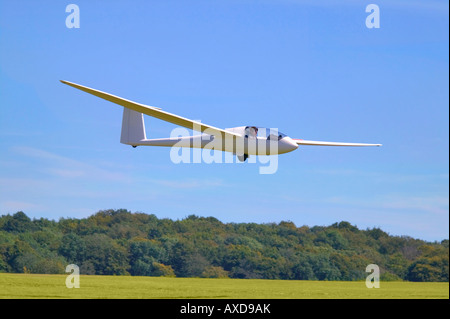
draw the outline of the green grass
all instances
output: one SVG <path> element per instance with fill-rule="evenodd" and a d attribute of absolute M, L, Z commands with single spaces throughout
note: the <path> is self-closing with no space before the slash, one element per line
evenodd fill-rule
<path fill-rule="evenodd" d="M 141 298 L 178 298 L 185 299 L 189 298 L 266 299 L 277 299 L 281 298 L 294 299 L 320 299 L 339 298 L 392 299 L 416 298 L 449 299 L 449 283 L 380 282 L 380 288 L 367 289 L 363 281 L 357 282 L 295 281 L 273 280 L 214 279 L 113 276 L 80 276 L 80 288 L 67 288 L 65 284 L 66 275 L 10 274 L 1 273 L 0 278 L 0 298 L 93 298 L 115 298 L 119 299 L 130 298 L 136 299 Z"/>

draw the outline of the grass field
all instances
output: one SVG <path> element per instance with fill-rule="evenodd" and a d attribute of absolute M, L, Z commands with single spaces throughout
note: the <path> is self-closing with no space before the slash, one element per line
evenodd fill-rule
<path fill-rule="evenodd" d="M 67 288 L 65 284 L 66 275 L 10 274 L 1 273 L 0 278 L 0 298 L 10 298 L 14 299 L 25 298 L 81 298 L 113 298 L 120 299 L 131 298 L 135 299 L 144 298 L 155 298 L 160 299 L 173 298 L 186 299 L 190 298 L 199 299 L 211 298 L 244 299 L 330 299 L 334 298 L 345 299 L 349 298 L 380 299 L 430 298 L 435 299 L 449 299 L 449 283 L 380 282 L 380 288 L 367 289 L 364 282 L 295 281 L 273 280 L 225 279 L 175 278 L 152 277 L 110 276 L 80 276 L 80 288 Z"/>

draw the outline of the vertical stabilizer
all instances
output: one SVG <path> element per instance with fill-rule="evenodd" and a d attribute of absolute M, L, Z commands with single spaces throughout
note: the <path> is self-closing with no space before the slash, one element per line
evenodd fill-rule
<path fill-rule="evenodd" d="M 143 114 L 124 107 L 122 123 L 122 129 L 120 142 L 124 144 L 133 145 L 133 146 L 137 145 L 141 141 L 146 139 L 146 135 L 145 130 Z"/>

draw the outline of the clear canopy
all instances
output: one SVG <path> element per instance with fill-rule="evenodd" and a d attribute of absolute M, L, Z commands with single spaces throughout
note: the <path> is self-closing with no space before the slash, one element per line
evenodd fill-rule
<path fill-rule="evenodd" d="M 278 131 L 277 129 L 273 128 L 268 128 L 252 126 L 247 126 L 245 129 L 245 137 L 252 137 L 265 138 L 269 140 L 279 140 L 286 136 L 286 135 Z"/>

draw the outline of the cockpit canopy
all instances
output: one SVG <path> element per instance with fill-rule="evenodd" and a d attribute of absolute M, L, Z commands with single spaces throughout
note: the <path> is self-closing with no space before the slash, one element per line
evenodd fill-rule
<path fill-rule="evenodd" d="M 268 128 L 252 126 L 246 126 L 245 129 L 245 137 L 247 138 L 252 137 L 265 138 L 268 140 L 273 140 L 277 141 L 282 139 L 282 138 L 286 137 L 286 135 L 273 128 Z"/>

